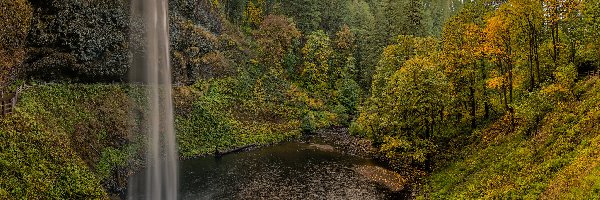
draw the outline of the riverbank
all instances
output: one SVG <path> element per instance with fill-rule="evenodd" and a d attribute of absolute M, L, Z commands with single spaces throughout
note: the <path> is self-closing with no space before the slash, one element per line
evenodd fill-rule
<path fill-rule="evenodd" d="M 303 136 L 299 141 L 310 144 L 311 147 L 319 149 L 323 151 L 333 151 L 352 156 L 356 156 L 366 159 L 372 160 L 378 165 L 358 166 L 353 167 L 354 171 L 370 181 L 384 186 L 392 191 L 398 198 L 405 199 L 413 198 L 412 185 L 415 181 L 414 177 L 404 174 L 404 175 L 391 169 L 385 157 L 380 154 L 377 149 L 373 146 L 371 141 L 367 139 L 354 136 L 349 133 L 348 127 L 333 126 L 319 129 L 313 133 Z"/>

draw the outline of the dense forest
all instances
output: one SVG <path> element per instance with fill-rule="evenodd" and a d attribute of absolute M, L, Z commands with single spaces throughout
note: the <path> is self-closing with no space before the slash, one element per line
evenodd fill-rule
<path fill-rule="evenodd" d="M 350 135 L 371 141 L 379 159 L 406 178 L 413 197 L 420 199 L 524 198 L 559 199 L 594 199 L 600 194 L 600 1 L 591 0 L 226 0 L 169 0 L 170 51 L 174 92 L 175 122 L 179 154 L 183 160 L 250 144 L 267 145 L 298 138 L 327 127 L 348 127 Z M 0 199 L 51 199 L 109 198 L 125 193 L 128 177 L 143 165 L 141 138 L 133 134 L 142 129 L 141 116 L 145 112 L 141 87 L 132 80 L 134 53 L 145 50 L 132 35 L 142 27 L 139 17 L 130 15 L 132 8 L 128 0 L 0 0 L 0 85 L 3 91 L 22 90 L 14 113 L 0 117 Z"/>

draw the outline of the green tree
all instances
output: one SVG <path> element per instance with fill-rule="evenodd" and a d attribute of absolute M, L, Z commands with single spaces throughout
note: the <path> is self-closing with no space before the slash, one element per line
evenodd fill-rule
<path fill-rule="evenodd" d="M 513 5 L 510 8 L 512 16 L 516 22 L 515 22 L 519 27 L 517 30 L 516 34 L 519 39 L 519 45 L 526 47 L 527 63 L 527 67 L 529 75 L 529 90 L 531 91 L 540 84 L 541 80 L 539 47 L 541 32 L 543 21 L 543 8 L 540 1 L 520 0 L 513 0 L 509 2 Z"/>
<path fill-rule="evenodd" d="M 383 93 L 385 87 L 384 87 L 390 77 L 403 65 L 405 61 L 417 55 L 427 55 L 436 52 L 438 47 L 438 42 L 432 38 L 417 38 L 419 37 L 400 35 L 402 36 L 398 36 L 395 43 L 387 46 L 383 51 L 381 58 L 378 63 L 375 70 L 371 87 L 371 94 L 375 97 Z"/>
<path fill-rule="evenodd" d="M 354 52 L 355 63 L 356 65 L 357 81 L 365 91 L 369 89 L 373 71 L 381 51 L 381 50 L 385 45 L 382 40 L 378 39 L 379 38 L 384 37 L 383 34 L 378 33 L 376 27 L 376 19 L 371 7 L 367 2 L 360 0 L 350 1 L 347 4 L 347 14 L 345 14 L 344 22 L 349 26 L 350 30 L 355 36 L 356 44 Z"/>
<path fill-rule="evenodd" d="M 441 69 L 433 63 L 432 59 L 428 57 L 416 56 L 406 61 L 390 78 L 381 97 L 372 101 L 373 105 L 362 111 L 353 127 L 353 132 L 363 133 L 381 144 L 381 151 L 391 160 L 393 165 L 397 167 L 427 167 L 432 154 L 436 151 L 435 138 L 442 130 L 443 110 L 448 98 L 448 82 Z"/>
<path fill-rule="evenodd" d="M 320 11 L 319 5 L 320 0 L 296 0 L 292 1 L 282 1 L 281 5 L 284 15 L 292 17 L 297 24 L 297 26 L 304 34 L 313 32 L 318 30 L 320 26 L 322 13 Z"/>
<path fill-rule="evenodd" d="M 402 33 L 408 35 L 422 36 L 426 36 L 430 35 L 430 28 L 426 25 L 425 6 L 422 0 L 408 0 L 404 6 L 404 13 L 405 19 L 404 28 L 405 32 Z"/>
<path fill-rule="evenodd" d="M 595 64 L 595 66 L 600 66 L 600 40 L 597 39 L 600 38 L 600 32 L 596 30 L 600 30 L 600 2 L 596 1 L 585 1 L 582 8 L 583 18 L 583 24 L 580 28 L 584 30 L 583 34 L 586 35 L 585 36 L 582 42 L 585 46 L 582 52 L 583 58 L 582 63 L 586 62 Z"/>
<path fill-rule="evenodd" d="M 330 66 L 331 57 L 333 53 L 333 49 L 331 46 L 331 42 L 328 36 L 323 31 L 319 30 L 314 32 L 307 36 L 307 42 L 301 50 L 303 57 L 303 64 L 300 70 L 301 77 L 305 88 L 312 92 L 315 92 L 324 96 L 328 88 L 328 74 Z"/>

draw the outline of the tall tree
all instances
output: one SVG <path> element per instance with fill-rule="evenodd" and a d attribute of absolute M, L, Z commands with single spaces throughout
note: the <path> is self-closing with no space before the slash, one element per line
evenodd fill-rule
<path fill-rule="evenodd" d="M 426 27 L 427 25 L 425 21 L 425 6 L 422 0 L 409 0 L 405 4 L 403 10 L 403 15 L 405 16 L 403 29 L 406 31 L 403 34 L 419 36 L 426 36 L 430 34 L 429 32 L 430 28 Z"/>
<path fill-rule="evenodd" d="M 515 25 L 513 18 L 510 17 L 509 5 L 504 4 L 488 18 L 486 22 L 486 27 L 484 31 L 486 35 L 485 47 L 484 48 L 486 55 L 489 56 L 499 69 L 499 78 L 501 85 L 504 107 L 510 114 L 512 127 L 514 128 L 515 121 L 514 120 L 514 109 L 512 108 L 514 83 L 513 70 L 514 65 L 513 36 Z"/>
<path fill-rule="evenodd" d="M 516 34 L 518 38 L 523 38 L 519 41 L 520 45 L 526 47 L 527 55 L 527 65 L 529 76 L 529 90 L 531 91 L 538 86 L 542 78 L 540 71 L 540 55 L 539 51 L 543 21 L 543 9 L 541 1 L 521 0 L 510 0 L 510 12 L 516 23 L 519 27 Z"/>
<path fill-rule="evenodd" d="M 301 50 L 303 57 L 303 64 L 301 70 L 300 68 L 301 75 L 305 88 L 312 92 L 322 95 L 325 95 L 328 88 L 328 74 L 330 66 L 330 60 L 334 50 L 332 49 L 330 39 L 323 31 L 319 30 L 314 32 L 307 36 L 307 40 L 305 45 Z"/>
<path fill-rule="evenodd" d="M 357 82 L 362 86 L 363 90 L 368 90 L 370 86 L 373 69 L 378 59 L 381 50 L 385 45 L 382 38 L 387 37 L 384 33 L 379 32 L 381 29 L 374 12 L 374 9 L 366 2 L 362 0 L 352 0 L 347 3 L 347 10 L 345 15 L 344 21 L 349 27 L 351 31 L 355 36 L 356 40 L 356 48 L 354 52 L 357 74 Z"/>
<path fill-rule="evenodd" d="M 268 67 L 272 73 L 277 75 L 282 74 L 284 70 L 282 65 L 284 56 L 289 52 L 293 42 L 299 39 L 301 35 L 299 31 L 296 28 L 294 23 L 289 19 L 284 16 L 278 15 L 269 15 L 261 22 L 259 29 L 255 31 L 254 35 L 260 47 L 260 61 Z"/>
<path fill-rule="evenodd" d="M 292 17 L 297 24 L 297 26 L 303 33 L 307 34 L 318 30 L 321 22 L 321 18 L 322 14 L 320 11 L 320 0 L 296 0 L 292 1 L 282 1 L 281 4 L 282 10 L 285 15 Z"/>

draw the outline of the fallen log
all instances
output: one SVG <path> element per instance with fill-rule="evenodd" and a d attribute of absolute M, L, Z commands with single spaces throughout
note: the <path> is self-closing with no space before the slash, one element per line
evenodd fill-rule
<path fill-rule="evenodd" d="M 220 151 L 220 150 L 216 148 L 215 151 L 215 156 L 217 156 L 219 157 L 227 154 L 234 153 L 246 150 L 246 149 L 251 148 L 257 146 L 256 144 L 249 144 L 251 145 L 247 145 L 240 147 L 224 151 Z"/>

